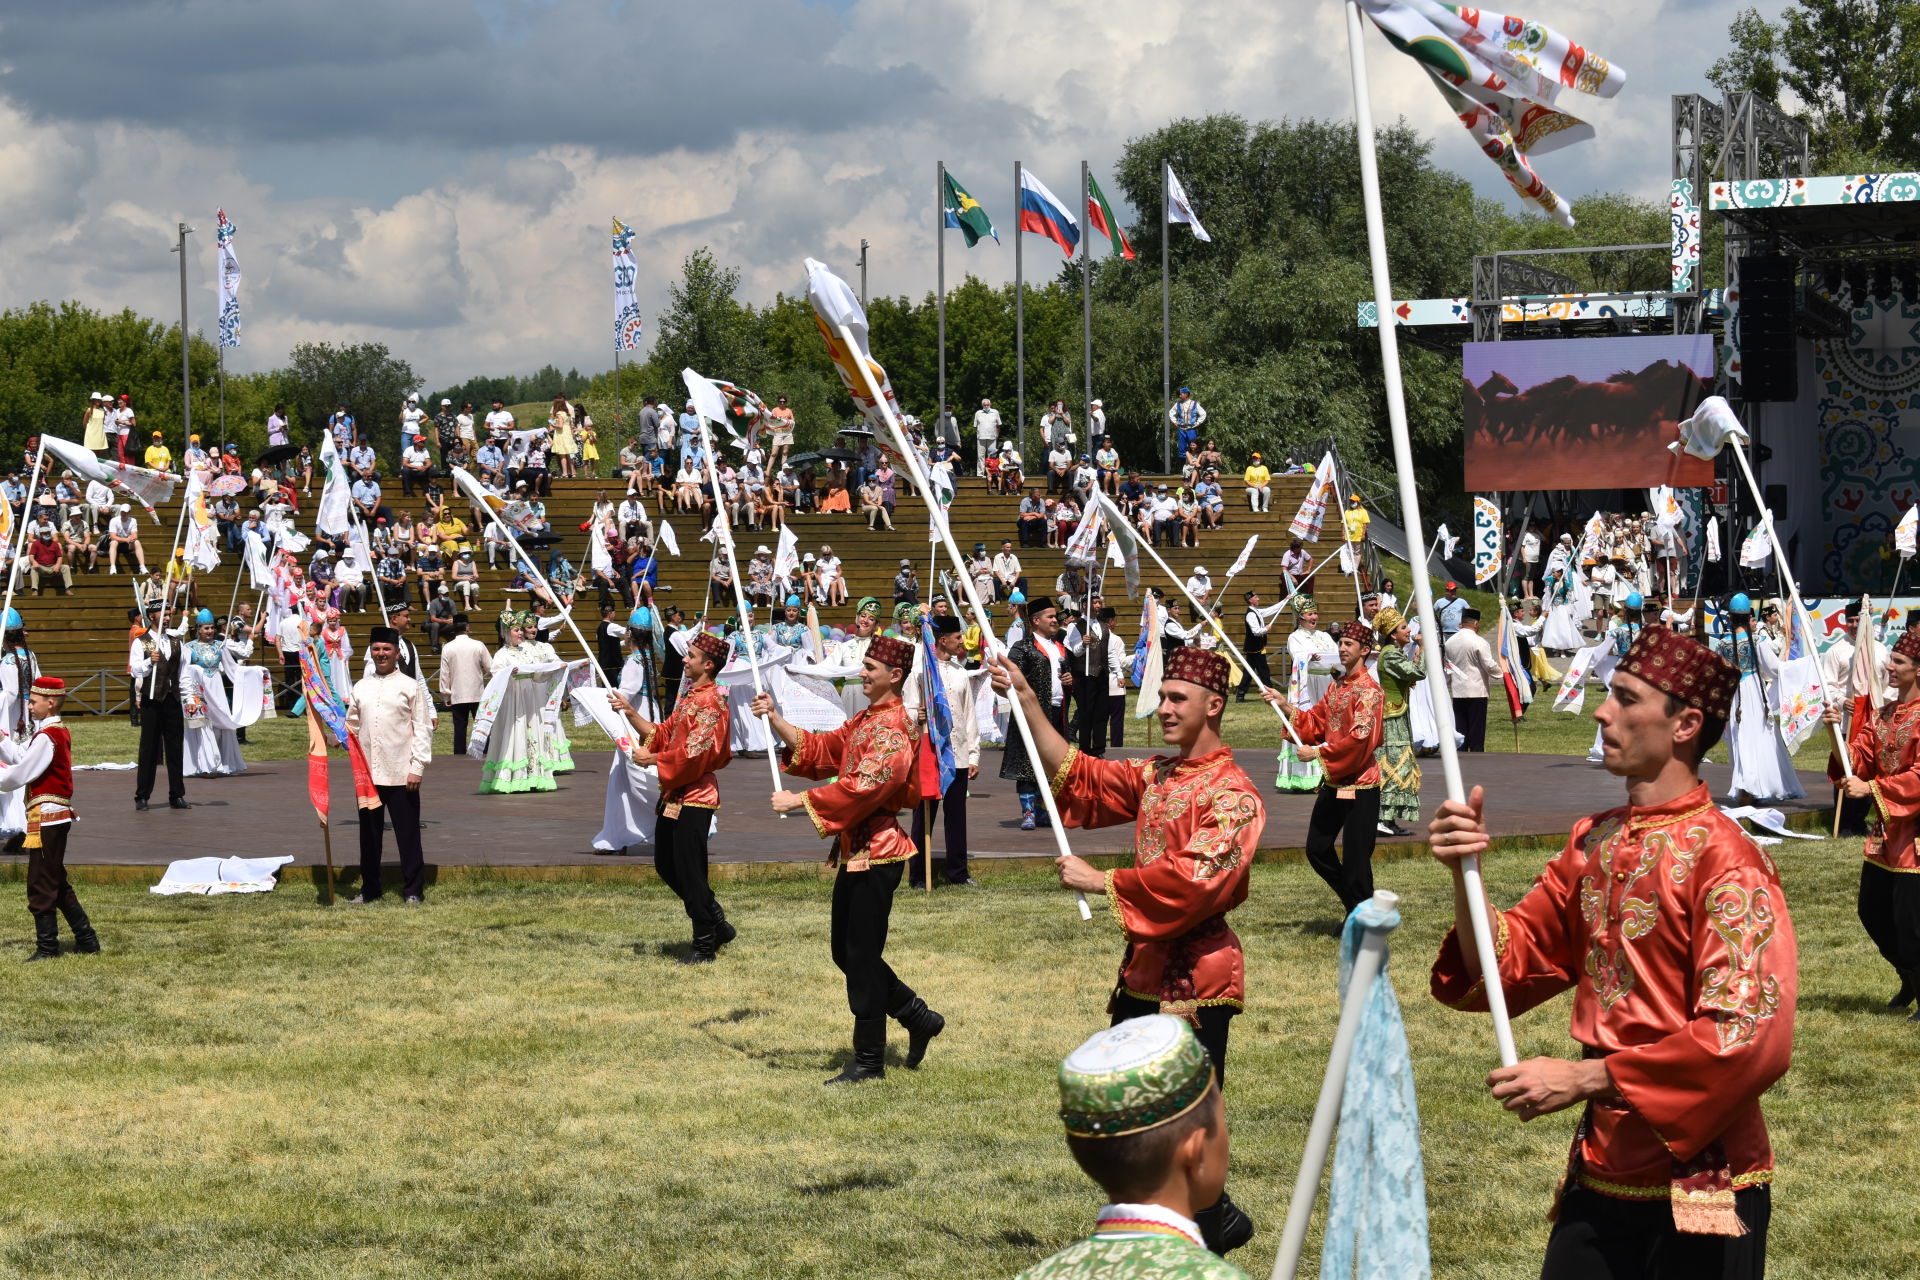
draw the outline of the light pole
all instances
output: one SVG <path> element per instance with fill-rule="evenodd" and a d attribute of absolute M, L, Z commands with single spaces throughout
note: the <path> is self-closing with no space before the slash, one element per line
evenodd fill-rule
<path fill-rule="evenodd" d="M 866 309 L 868 293 L 867 286 L 867 266 L 869 243 L 868 239 L 862 238 L 860 244 L 859 266 L 860 270 L 860 298 L 863 311 Z"/>
<path fill-rule="evenodd" d="M 177 242 L 172 251 L 179 255 L 181 360 L 182 370 L 182 457 L 185 452 L 190 434 L 190 342 L 188 326 L 188 301 L 186 237 L 196 229 L 181 221 L 177 226 Z"/>

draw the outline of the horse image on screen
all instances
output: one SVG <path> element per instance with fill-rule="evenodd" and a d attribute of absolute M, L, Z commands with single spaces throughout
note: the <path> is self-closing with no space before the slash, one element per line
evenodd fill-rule
<path fill-rule="evenodd" d="M 1713 482 L 1713 464 L 1665 448 L 1679 437 L 1678 426 L 1712 390 L 1714 357 L 1711 337 L 1695 335 L 1533 340 L 1466 344 L 1463 354 L 1464 485 L 1468 491 L 1701 487 Z"/>

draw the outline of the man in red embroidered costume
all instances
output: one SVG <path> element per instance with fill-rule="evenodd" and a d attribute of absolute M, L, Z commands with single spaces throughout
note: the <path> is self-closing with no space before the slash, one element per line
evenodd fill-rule
<path fill-rule="evenodd" d="M 1384 694 L 1366 664 L 1373 647 L 1373 631 L 1365 622 L 1354 622 L 1342 627 L 1337 649 L 1342 670 L 1324 695 L 1309 708 L 1292 711 L 1292 724 L 1301 744 L 1300 759 L 1321 761 L 1323 778 L 1309 822 L 1305 851 L 1311 867 L 1339 896 L 1345 913 L 1372 897 L 1374 890 L 1371 862 L 1378 836 L 1381 775 L 1376 755 L 1384 734 Z M 1280 692 L 1269 688 L 1262 696 L 1285 709 Z M 1336 839 L 1342 852 L 1335 856 Z"/>
<path fill-rule="evenodd" d="M 1789 1067 L 1797 984 L 1796 940 L 1772 859 L 1716 808 L 1697 764 L 1723 732 L 1740 674 L 1729 661 L 1663 627 L 1648 627 L 1633 641 L 1597 713 L 1606 769 L 1627 782 L 1628 804 L 1576 823 L 1565 846 L 1515 908 L 1490 913 L 1508 1007 L 1517 1015 L 1573 987 L 1572 1035 L 1585 1049 L 1579 1061 L 1538 1057 L 1489 1075 L 1492 1094 L 1524 1121 L 1584 1102 L 1542 1269 L 1545 1278 L 1759 1277 L 1763 1275 L 1773 1157 L 1758 1099 Z M 1429 829 L 1433 853 L 1455 871 L 1456 922 L 1432 968 L 1433 995 L 1456 1009 L 1487 1009 L 1458 859 L 1488 847 L 1481 788 L 1468 801 L 1443 803 Z"/>
<path fill-rule="evenodd" d="M 1219 736 L 1231 669 L 1223 656 L 1190 644 L 1167 655 L 1157 714 L 1164 742 L 1179 749 L 1178 756 L 1107 760 L 1082 754 L 1052 725 L 1044 702 L 1014 663 L 996 659 L 991 679 L 998 693 L 1017 692 L 1036 740 L 1041 777 L 1049 779 L 1064 824 L 1081 829 L 1135 823 L 1135 865 L 1102 872 L 1072 854 L 1057 858 L 1062 885 L 1087 893 L 1104 893 L 1128 943 L 1108 1010 L 1115 1023 L 1159 1012 L 1183 1017 L 1193 1025 L 1223 1082 L 1230 1020 L 1244 1005 L 1244 957 L 1239 940 L 1224 918 L 1246 898 L 1250 865 L 1265 824 L 1264 806 L 1257 790 Z M 1218 1201 L 1196 1215 L 1208 1247 L 1221 1255 L 1251 1238 L 1253 1222 L 1223 1193 Z"/>
<path fill-rule="evenodd" d="M 1895 694 L 1895 702 L 1874 711 L 1865 695 L 1857 699 L 1848 749 L 1855 775 L 1842 779 L 1834 768 L 1835 780 L 1849 799 L 1872 799 L 1857 901 L 1858 916 L 1869 937 L 1900 978 L 1900 987 L 1886 1007 L 1903 1010 L 1920 994 L 1920 862 L 1915 843 L 1916 823 L 1920 818 L 1920 631 L 1908 630 L 1899 639 L 1887 659 L 1886 674 Z M 1825 715 L 1829 724 L 1840 724 L 1840 708 L 1830 704 Z M 1920 1021 L 1920 1010 L 1910 1020 Z"/>
<path fill-rule="evenodd" d="M 782 768 L 800 778 L 835 780 L 802 793 L 784 789 L 772 795 L 772 807 L 781 814 L 804 810 L 820 835 L 835 841 L 827 862 L 838 866 L 831 907 L 831 950 L 836 965 L 844 974 L 854 1025 L 852 1062 L 826 1084 L 854 1083 L 883 1077 L 888 1015 L 899 1021 L 910 1035 L 905 1066 L 917 1069 L 932 1038 L 944 1030 L 945 1019 L 896 976 L 883 957 L 893 896 L 916 848 L 895 819 L 899 811 L 919 803 L 915 727 L 899 696 L 914 660 L 914 646 L 894 637 L 874 636 L 863 659 L 861 681 L 868 705 L 831 733 L 798 730 L 776 712 L 771 695 L 759 694 L 751 705 L 783 743 Z"/>
<path fill-rule="evenodd" d="M 713 815 L 721 806 L 715 772 L 729 764 L 731 723 L 727 696 L 714 679 L 730 655 L 727 640 L 702 630 L 690 642 L 683 661 L 691 684 L 664 721 L 650 724 L 618 693 L 610 695 L 609 704 L 624 716 L 639 736 L 639 744 L 628 751 L 633 764 L 657 768 L 660 789 L 654 845 L 656 871 L 681 900 L 693 928 L 690 949 L 679 963 L 686 965 L 713 963 L 718 949 L 738 936 L 710 888 L 708 842 Z"/>
<path fill-rule="evenodd" d="M 27 830 L 24 845 L 29 854 L 27 877 L 28 904 L 35 921 L 36 948 L 29 961 L 59 958 L 58 916 L 63 913 L 74 935 L 74 950 L 82 955 L 100 952 L 99 940 L 67 878 L 63 860 L 74 812 L 70 733 L 59 717 L 67 693 L 62 679 L 43 675 L 32 680 L 28 710 L 36 726 L 27 743 L 0 737 L 0 790 L 26 791 Z"/>

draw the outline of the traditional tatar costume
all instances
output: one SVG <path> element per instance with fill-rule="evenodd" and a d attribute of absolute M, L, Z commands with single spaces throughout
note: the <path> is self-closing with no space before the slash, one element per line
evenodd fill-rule
<path fill-rule="evenodd" d="M 837 867 L 831 906 L 831 946 L 834 962 L 844 975 L 853 1022 L 854 1059 L 847 1070 L 828 1084 L 883 1077 L 888 1016 L 900 1021 L 911 1037 L 906 1066 L 917 1068 L 928 1041 L 944 1027 L 944 1019 L 895 975 L 883 956 L 893 898 L 906 863 L 917 852 L 895 816 L 920 800 L 916 763 L 917 734 L 902 702 L 896 697 L 877 707 L 867 706 L 840 728 L 826 732 L 802 731 L 798 746 L 783 748 L 782 769 L 798 778 L 834 780 L 804 792 L 804 809 L 819 835 L 834 841 L 827 863 Z M 866 655 L 903 672 L 912 670 L 914 647 L 893 637 L 872 637 Z"/>
<path fill-rule="evenodd" d="M 530 611 L 509 612 L 505 619 L 508 629 L 521 628 L 524 637 L 519 643 L 502 646 L 494 656 L 493 675 L 488 692 L 489 700 L 497 694 L 497 706 L 485 744 L 480 792 L 487 794 L 556 790 L 556 775 L 573 771 L 570 744 L 556 710 L 566 676 L 552 645 L 537 637 L 537 621 Z"/>
<path fill-rule="evenodd" d="M 1704 782 L 1666 805 L 1616 808 L 1576 823 L 1564 848 L 1515 908 L 1492 913 L 1496 956 L 1509 1010 L 1517 1015 L 1573 988 L 1571 1032 L 1590 1058 L 1604 1058 L 1618 1100 L 1590 1102 L 1576 1132 L 1543 1275 L 1596 1273 L 1557 1265 L 1562 1253 L 1619 1250 L 1641 1259 L 1615 1276 L 1761 1276 L 1773 1157 L 1758 1099 L 1789 1067 L 1797 986 L 1796 938 L 1771 856 L 1718 810 Z M 1738 675 L 1724 659 L 1663 627 L 1648 627 L 1618 668 L 1710 717 L 1727 717 Z M 1486 1010 L 1482 980 L 1468 977 L 1459 936 L 1449 932 L 1432 969 L 1432 994 L 1451 1008 Z"/>
<path fill-rule="evenodd" d="M 1060 1116 L 1070 1137 L 1085 1141 L 1108 1141 L 1145 1133 L 1179 1120 L 1207 1101 L 1215 1080 L 1213 1061 L 1184 1020 L 1155 1014 L 1122 1022 L 1092 1037 L 1063 1062 L 1059 1072 Z M 1093 1233 L 1022 1273 L 1018 1280 L 1245 1280 L 1244 1273 L 1205 1248 L 1199 1223 L 1161 1204 L 1109 1203 L 1100 1209 Z"/>
<path fill-rule="evenodd" d="M 1416 755 L 1410 721 L 1411 695 L 1425 675 L 1424 667 L 1391 641 L 1391 636 L 1405 621 L 1395 608 L 1381 608 L 1371 622 L 1381 643 L 1373 673 L 1382 692 L 1382 731 L 1376 757 L 1380 778 L 1380 823 L 1415 822 L 1419 819 L 1421 771 Z"/>
<path fill-rule="evenodd" d="M 100 943 L 68 879 L 63 861 L 74 814 L 70 732 L 56 712 L 36 722 L 28 740 L 0 736 L 0 792 L 25 797 L 28 905 L 35 922 L 36 948 L 30 961 L 59 957 L 58 917 L 63 913 L 73 934 L 75 952 L 85 954 L 100 952 Z M 64 699 L 65 683 L 57 677 L 38 676 L 31 686 L 32 690 Z"/>
<path fill-rule="evenodd" d="M 692 927 L 692 945 L 682 964 L 711 963 L 717 950 L 737 935 L 709 886 L 708 840 L 720 799 L 716 773 L 731 761 L 731 718 L 727 693 L 715 680 L 691 685 L 665 720 L 658 723 L 642 747 L 655 753 L 660 789 L 654 845 L 656 871 L 681 900 Z M 695 634 L 689 646 L 713 662 L 716 670 L 728 660 L 728 643 L 720 637 L 704 631 Z"/>
<path fill-rule="evenodd" d="M 860 618 L 867 618 L 877 629 L 868 635 L 851 634 L 834 646 L 828 655 L 828 665 L 851 667 L 856 671 L 854 676 L 842 680 L 839 693 L 842 706 L 848 716 L 854 715 L 866 706 L 866 696 L 857 673 L 867 654 L 871 643 L 879 634 L 877 628 L 880 604 L 876 597 L 861 598 L 856 607 L 856 625 Z"/>
<path fill-rule="evenodd" d="M 184 774 L 188 777 L 233 775 L 245 770 L 236 728 L 221 728 L 209 714 L 208 698 L 225 698 L 222 673 L 231 668 L 232 661 L 251 656 L 252 642 L 227 640 L 217 637 L 211 640 L 191 639 L 184 642 L 180 693 L 184 715 L 183 754 Z M 211 625 L 216 621 L 210 610 L 200 609 L 195 618 L 195 627 Z"/>
<path fill-rule="evenodd" d="M 1857 702 L 1848 748 L 1855 775 L 1871 784 L 1872 805 L 1857 898 L 1857 916 L 1878 951 L 1899 975 L 1902 987 L 1888 1006 L 1903 1009 L 1920 993 L 1920 855 L 1915 842 L 1916 826 L 1920 821 L 1920 696 L 1872 710 L 1864 695 Z M 1903 633 L 1893 650 L 1920 664 L 1920 631 Z"/>
<path fill-rule="evenodd" d="M 1127 943 L 1108 1010 L 1116 1023 L 1156 1012 L 1175 1015 L 1193 1023 L 1223 1081 L 1230 1019 L 1245 1006 L 1245 966 L 1242 945 L 1225 917 L 1246 898 L 1251 865 L 1266 819 L 1259 792 L 1226 746 L 1200 756 L 1157 756 L 1145 759 L 1106 760 L 1088 756 L 1072 746 L 1050 783 L 1064 825 L 1087 829 L 1134 823 L 1134 865 L 1106 872 L 1106 898 Z M 1229 694 L 1229 663 L 1221 655 L 1185 645 L 1166 658 L 1163 682 L 1185 681 L 1224 698 Z M 1225 1197 L 1201 1215 L 1211 1237 L 1240 1211 Z"/>
<path fill-rule="evenodd" d="M 1339 668 L 1337 643 L 1328 632 L 1299 623 L 1287 638 L 1290 668 L 1287 696 L 1290 703 L 1303 708 L 1314 706 L 1325 694 Z M 1317 612 L 1317 604 L 1311 596 L 1296 597 L 1293 608 L 1297 618 L 1303 618 L 1306 613 Z"/>
<path fill-rule="evenodd" d="M 1323 777 L 1309 821 L 1305 853 L 1311 866 L 1341 899 L 1344 914 L 1373 895 L 1371 859 L 1377 842 L 1381 797 L 1381 768 L 1377 754 L 1384 737 L 1384 695 L 1372 675 L 1363 667 L 1350 676 L 1344 673 L 1336 677 L 1322 698 L 1293 717 L 1292 725 L 1302 744 L 1318 748 Z M 1362 625 L 1354 631 L 1370 647 L 1374 633 Z"/>
<path fill-rule="evenodd" d="M 1727 730 L 1727 742 L 1732 768 L 1732 795 L 1750 797 L 1754 802 L 1801 798 L 1805 793 L 1774 718 L 1767 687 L 1779 680 L 1781 664 L 1769 641 L 1753 630 L 1751 600 L 1741 593 L 1730 600 L 1729 607 L 1735 626 L 1716 641 L 1713 649 L 1739 669 L 1739 684 Z"/>

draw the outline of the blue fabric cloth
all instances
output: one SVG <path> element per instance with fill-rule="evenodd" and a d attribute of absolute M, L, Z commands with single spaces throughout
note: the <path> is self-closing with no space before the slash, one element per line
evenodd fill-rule
<path fill-rule="evenodd" d="M 1322 1280 L 1426 1280 L 1431 1276 L 1423 1165 L 1412 1068 L 1401 1013 L 1383 958 L 1382 971 L 1368 993 L 1346 1073 L 1321 1258 Z M 1390 932 L 1400 924 L 1399 912 L 1377 908 L 1371 900 L 1358 905 L 1346 920 L 1341 943 L 1339 984 L 1344 1002 L 1364 933 L 1371 928 Z"/>
<path fill-rule="evenodd" d="M 953 744 L 953 715 L 945 690 L 944 680 L 940 673 L 940 662 L 930 621 L 922 618 L 922 671 L 928 688 L 925 702 L 929 739 L 935 753 L 939 782 L 938 796 L 945 796 L 958 772 Z"/>

